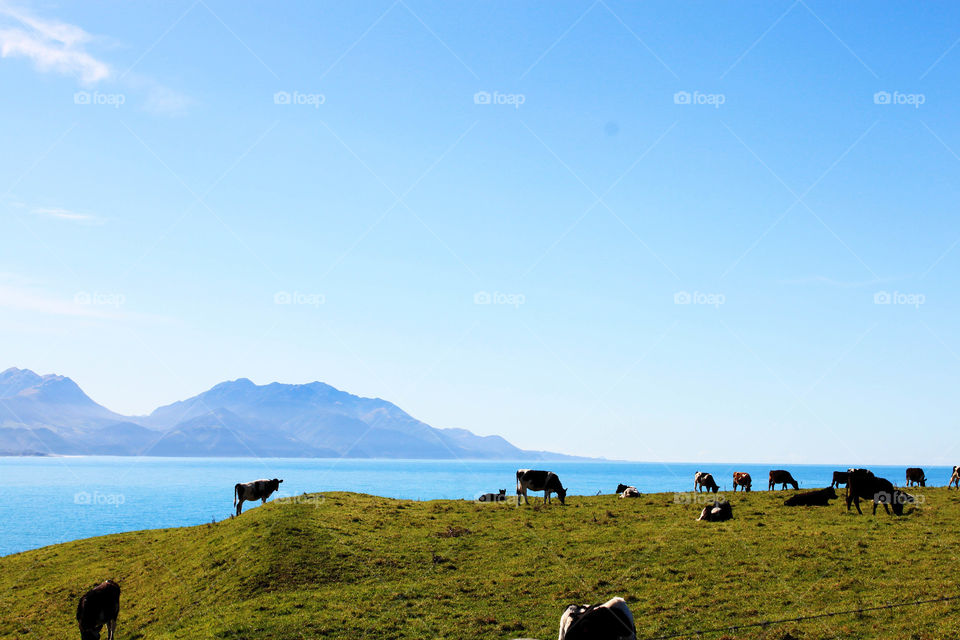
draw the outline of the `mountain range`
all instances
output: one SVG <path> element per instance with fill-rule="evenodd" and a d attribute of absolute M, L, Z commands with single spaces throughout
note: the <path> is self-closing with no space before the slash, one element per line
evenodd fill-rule
<path fill-rule="evenodd" d="M 416 419 L 386 399 L 358 397 L 323 383 L 258 385 L 245 378 L 223 382 L 196 396 L 158 408 L 146 416 L 126 416 L 113 412 L 94 401 L 70 378 L 58 375 L 40 375 L 27 369 L 10 368 L 0 374 L 0 455 L 101 455 L 401 458 L 410 459 L 503 459 L 544 460 L 577 459 L 563 454 L 519 449 L 500 436 L 480 436 L 461 428 L 435 428 Z"/>

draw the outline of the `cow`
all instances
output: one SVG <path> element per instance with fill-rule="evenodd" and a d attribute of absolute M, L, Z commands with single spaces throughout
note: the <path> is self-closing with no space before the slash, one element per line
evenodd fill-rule
<path fill-rule="evenodd" d="M 506 501 L 506 489 L 500 489 L 497 494 L 489 493 L 481 494 L 478 499 L 479 502 L 502 502 Z"/>
<path fill-rule="evenodd" d="M 637 498 L 641 497 L 641 494 L 637 488 L 632 486 L 628 486 L 623 489 L 619 496 L 621 498 Z"/>
<path fill-rule="evenodd" d="M 844 471 L 834 471 L 832 477 L 831 488 L 838 488 L 842 485 L 846 485 L 848 481 L 848 472 Z"/>
<path fill-rule="evenodd" d="M 551 493 L 556 493 L 562 505 L 565 505 L 567 490 L 563 487 L 559 478 L 555 473 L 548 471 L 524 469 L 519 469 L 516 474 L 517 486 L 516 490 L 519 504 L 519 496 L 523 496 L 524 502 L 528 505 L 527 491 L 544 491 L 544 498 L 546 503 L 550 503 Z"/>
<path fill-rule="evenodd" d="M 752 487 L 752 479 L 749 473 L 743 472 L 733 472 L 733 491 L 736 492 L 738 487 L 742 487 L 745 492 L 750 492 Z"/>
<path fill-rule="evenodd" d="M 700 492 L 704 489 L 716 493 L 719 491 L 719 487 L 714 480 L 712 475 L 709 473 L 697 471 L 695 474 L 695 490 Z"/>
<path fill-rule="evenodd" d="M 620 494 L 621 494 L 628 488 L 632 486 L 633 485 L 626 485 L 622 483 L 619 483 L 615 493 Z"/>
<path fill-rule="evenodd" d="M 243 502 L 260 499 L 262 504 L 266 502 L 270 495 L 279 489 L 279 485 L 284 480 L 275 478 L 271 480 L 261 479 L 247 483 L 239 483 L 235 485 L 234 496 L 234 502 L 237 517 L 241 514 Z"/>
<path fill-rule="evenodd" d="M 782 485 L 781 489 L 786 489 L 787 485 L 792 485 L 793 489 L 798 490 L 798 483 L 787 470 L 771 470 L 769 473 L 769 477 L 768 490 L 773 490 L 775 485 L 779 484 Z"/>
<path fill-rule="evenodd" d="M 76 616 L 82 640 L 99 640 L 102 627 L 107 624 L 108 640 L 114 640 L 117 619 L 119 612 L 120 588 L 118 584 L 112 580 L 107 580 L 88 591 L 80 598 L 76 612 Z"/>
<path fill-rule="evenodd" d="M 948 488 L 955 485 L 960 490 L 960 466 L 954 466 L 951 478 L 948 484 Z"/>
<path fill-rule="evenodd" d="M 703 509 L 700 516 L 697 521 L 719 522 L 732 519 L 732 507 L 728 501 L 715 499 L 712 504 L 707 504 Z"/>
<path fill-rule="evenodd" d="M 922 468 L 906 468 L 906 486 L 912 486 L 918 483 L 920 487 L 925 487 L 926 477 Z"/>
<path fill-rule="evenodd" d="M 592 605 L 569 605 L 561 616 L 558 640 L 636 640 L 636 633 L 633 615 L 623 598 L 615 597 L 602 604 Z"/>
<path fill-rule="evenodd" d="M 895 516 L 903 515 L 904 504 L 908 502 L 914 502 L 913 496 L 894 488 L 891 482 L 883 478 L 876 477 L 871 471 L 864 469 L 850 469 L 846 495 L 845 499 L 848 512 L 852 502 L 856 507 L 859 514 L 863 515 L 859 503 L 860 499 L 873 501 L 873 515 L 876 515 L 877 504 L 883 504 L 885 510 L 889 515 L 891 505 Z"/>
<path fill-rule="evenodd" d="M 785 506 L 829 506 L 829 501 L 838 497 L 832 486 L 823 489 L 799 493 L 789 497 L 784 502 Z"/>

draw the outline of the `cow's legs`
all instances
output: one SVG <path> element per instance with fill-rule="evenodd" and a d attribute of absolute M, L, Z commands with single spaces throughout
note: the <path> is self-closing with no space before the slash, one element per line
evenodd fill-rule
<path fill-rule="evenodd" d="M 236 509 L 236 514 L 238 517 L 241 513 L 242 509 L 242 505 L 244 501 L 242 498 L 238 501 Z"/>
<path fill-rule="evenodd" d="M 267 499 L 265 496 L 264 498 L 262 498 L 261 503 L 263 506 L 267 500 Z"/>
<path fill-rule="evenodd" d="M 116 625 L 116 618 L 107 622 L 108 640 L 114 640 L 115 629 Z"/>

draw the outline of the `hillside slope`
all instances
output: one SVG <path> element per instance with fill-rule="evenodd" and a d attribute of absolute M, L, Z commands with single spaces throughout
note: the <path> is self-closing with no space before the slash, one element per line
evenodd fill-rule
<path fill-rule="evenodd" d="M 957 594 L 960 497 L 943 489 L 927 489 L 923 506 L 902 518 L 847 515 L 841 506 L 789 509 L 782 506 L 783 493 L 731 494 L 736 520 L 719 524 L 696 523 L 697 506 L 676 503 L 673 494 L 654 494 L 630 501 L 608 496 L 571 498 L 567 507 L 484 505 L 461 501 L 412 502 L 341 493 L 274 501 L 228 521 L 198 527 L 128 533 L 78 541 L 0 558 L 0 637 L 63 640 L 76 637 L 73 616 L 78 596 L 93 583 L 112 576 L 123 588 L 118 639 L 227 638 L 450 638 L 553 638 L 562 608 L 570 602 L 595 602 L 616 594 L 626 598 L 637 617 L 639 637 Z M 956 638 L 956 602 L 797 623 L 713 638 L 783 639 L 787 633 L 801 640 L 825 638 Z"/>

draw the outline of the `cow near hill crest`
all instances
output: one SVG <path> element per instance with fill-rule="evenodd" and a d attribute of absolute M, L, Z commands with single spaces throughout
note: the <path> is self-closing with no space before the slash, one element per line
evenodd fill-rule
<path fill-rule="evenodd" d="M 554 472 L 548 471 L 525 469 L 519 469 L 516 473 L 518 504 L 522 495 L 525 504 L 528 504 L 527 491 L 544 491 L 544 502 L 550 504 L 551 493 L 556 493 L 562 505 L 565 505 L 567 490 L 563 487 L 559 478 Z"/>
<path fill-rule="evenodd" d="M 234 502 L 237 517 L 241 514 L 243 502 L 260 499 L 263 505 L 270 496 L 279 489 L 279 485 L 284 480 L 275 478 L 273 479 L 261 479 L 247 483 L 236 483 L 234 491 Z"/>
<path fill-rule="evenodd" d="M 768 490 L 773 490 L 776 485 L 781 485 L 781 489 L 786 489 L 787 485 L 791 485 L 795 491 L 798 489 L 798 482 L 793 477 L 789 471 L 780 469 L 782 470 L 770 470 L 769 475 Z"/>

